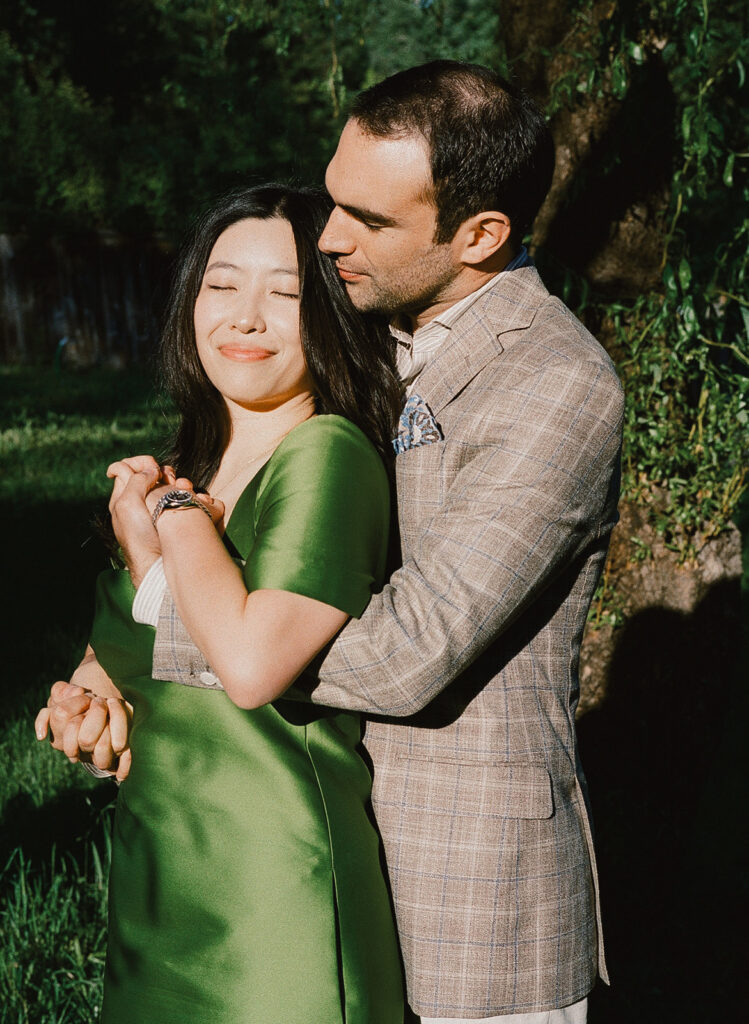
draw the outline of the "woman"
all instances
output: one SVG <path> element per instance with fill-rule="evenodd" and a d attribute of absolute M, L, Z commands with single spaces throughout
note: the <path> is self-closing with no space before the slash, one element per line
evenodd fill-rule
<path fill-rule="evenodd" d="M 214 671 L 192 687 L 151 679 L 152 628 L 132 619 L 133 581 L 122 569 L 100 577 L 90 648 L 74 681 L 105 696 L 122 696 L 133 705 L 130 771 L 117 800 L 110 885 L 110 929 L 102 1021 L 216 1024 L 399 1024 L 404 1000 L 395 934 L 376 834 L 366 810 L 371 778 L 357 751 L 361 728 L 357 716 L 278 698 L 351 615 L 359 615 L 384 576 L 389 500 L 383 461 L 399 404 L 389 345 L 371 338 L 346 300 L 337 273 L 315 245 L 331 207 L 319 194 L 268 185 L 234 194 L 204 218 L 183 258 L 163 341 L 163 367 L 181 417 L 170 459 L 182 478 L 144 458 L 114 464 L 113 516 L 122 502 L 144 494 L 156 528 L 144 544 L 163 556 L 163 569 L 181 617 Z"/>

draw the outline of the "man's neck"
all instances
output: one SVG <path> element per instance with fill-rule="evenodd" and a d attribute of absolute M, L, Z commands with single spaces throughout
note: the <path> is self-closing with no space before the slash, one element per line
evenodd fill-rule
<path fill-rule="evenodd" d="M 464 264 L 462 268 L 449 284 L 431 304 L 422 310 L 413 313 L 402 311 L 392 319 L 395 325 L 411 334 L 423 327 L 457 303 L 482 287 L 504 269 L 512 260 L 516 254 L 508 249 L 497 254 L 497 258 L 475 266 Z"/>

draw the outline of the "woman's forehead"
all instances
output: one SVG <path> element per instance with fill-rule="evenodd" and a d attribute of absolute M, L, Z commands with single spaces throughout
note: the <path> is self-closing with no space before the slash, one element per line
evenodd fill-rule
<path fill-rule="evenodd" d="M 217 263 L 241 268 L 273 265 L 275 269 L 297 273 L 297 255 L 292 227 L 288 221 L 279 217 L 268 218 L 244 218 L 233 223 L 220 234 L 213 245 L 208 261 L 208 268 Z"/>

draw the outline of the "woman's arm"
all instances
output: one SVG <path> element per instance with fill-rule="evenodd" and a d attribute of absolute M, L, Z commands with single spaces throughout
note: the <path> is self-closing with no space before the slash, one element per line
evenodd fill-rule
<path fill-rule="evenodd" d="M 242 571 L 234 563 L 216 529 L 224 514 L 221 502 L 201 495 L 213 522 L 199 508 L 165 509 L 155 523 L 167 582 L 186 629 L 220 679 L 230 698 L 240 707 L 256 708 L 277 698 L 352 615 L 360 615 L 384 570 L 389 512 L 389 493 L 386 471 L 374 447 L 354 425 L 337 416 L 322 416 L 306 421 L 290 433 L 265 472 L 255 502 L 253 523 L 238 524 L 235 540 L 241 536 L 246 563 Z M 118 500 L 152 511 L 168 488 L 153 486 L 153 475 L 132 472 L 124 477 Z"/>
<path fill-rule="evenodd" d="M 259 590 L 248 593 L 241 572 L 229 555 L 213 525 L 199 509 L 163 512 L 157 522 L 166 577 L 180 615 L 188 631 L 219 677 L 225 690 L 234 703 L 243 708 L 255 708 L 274 700 L 286 690 L 311 660 L 340 630 L 349 617 L 345 612 L 309 597 L 281 590 Z"/>

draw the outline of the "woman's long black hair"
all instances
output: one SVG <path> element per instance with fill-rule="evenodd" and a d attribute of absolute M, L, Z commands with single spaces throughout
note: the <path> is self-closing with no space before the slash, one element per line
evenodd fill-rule
<path fill-rule="evenodd" d="M 189 477 L 196 489 L 206 489 L 215 475 L 230 438 L 230 420 L 224 400 L 205 373 L 198 356 L 194 328 L 194 308 L 210 253 L 221 233 L 239 220 L 281 218 L 291 224 L 296 246 L 300 280 L 300 330 L 304 358 L 314 383 L 318 413 L 336 413 L 355 423 L 368 436 L 389 466 L 393 455 L 391 443 L 401 404 L 401 386 L 396 372 L 394 343 L 382 319 L 362 316 L 351 304 L 332 261 L 318 249 L 317 242 L 334 204 L 322 190 L 269 184 L 230 192 L 199 220 L 180 256 L 160 347 L 160 361 L 163 381 L 178 408 L 179 424 L 167 458 L 179 475 Z"/>

